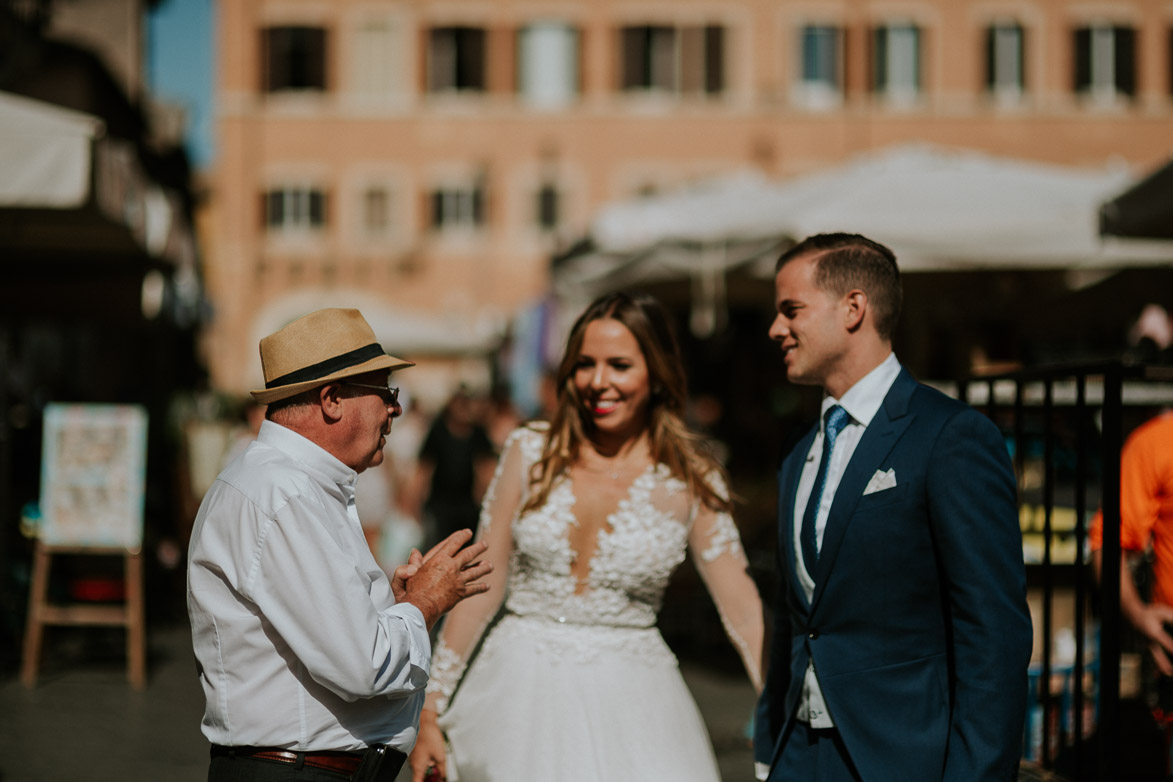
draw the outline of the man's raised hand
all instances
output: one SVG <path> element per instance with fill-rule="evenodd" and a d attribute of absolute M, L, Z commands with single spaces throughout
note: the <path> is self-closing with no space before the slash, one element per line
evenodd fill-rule
<path fill-rule="evenodd" d="M 472 530 L 465 529 L 455 532 L 421 557 L 414 551 L 408 563 L 396 570 L 392 582 L 393 592 L 396 588 L 396 581 L 400 581 L 404 600 L 420 609 L 429 628 L 460 601 L 467 597 L 485 592 L 490 587 L 481 580 L 492 571 L 492 564 L 480 560 L 488 545 L 482 541 L 469 543 L 473 536 Z"/>

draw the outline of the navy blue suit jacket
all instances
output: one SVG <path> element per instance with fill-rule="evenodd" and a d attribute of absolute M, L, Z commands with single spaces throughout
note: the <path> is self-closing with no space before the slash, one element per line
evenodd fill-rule
<path fill-rule="evenodd" d="M 1013 780 L 1020 755 L 1032 637 L 1013 472 L 1001 435 L 990 419 L 962 403 L 917 382 L 903 369 L 854 452 L 832 501 L 816 571 L 814 595 L 809 605 L 795 572 L 793 530 L 795 494 L 803 464 L 816 433 L 813 429 L 784 460 L 779 475 L 779 556 L 782 573 L 776 635 L 757 716 L 756 759 L 774 764 L 799 700 L 804 671 L 812 657 L 826 704 L 855 766 L 867 782 L 979 782 Z M 864 495 L 865 488 L 876 471 L 895 471 L 896 487 Z"/>

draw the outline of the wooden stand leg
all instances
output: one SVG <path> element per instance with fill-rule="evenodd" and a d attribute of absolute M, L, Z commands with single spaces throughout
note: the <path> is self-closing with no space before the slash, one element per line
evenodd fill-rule
<path fill-rule="evenodd" d="M 126 555 L 125 568 L 126 590 L 128 679 L 135 690 L 143 690 L 146 685 L 146 674 L 145 617 L 143 595 L 143 572 L 141 551 Z"/>
<path fill-rule="evenodd" d="M 49 546 L 38 540 L 35 547 L 21 674 L 23 685 L 32 688 L 36 683 L 45 625 L 84 625 L 120 626 L 126 628 L 127 646 L 127 673 L 130 684 L 139 691 L 146 687 L 146 642 L 143 574 L 143 559 L 140 551 L 94 549 L 72 546 Z M 74 604 L 49 604 L 48 587 L 51 557 L 54 553 L 120 555 L 124 557 L 125 600 L 121 606 Z"/>
<path fill-rule="evenodd" d="M 39 540 L 35 545 L 32 578 L 30 587 L 21 673 L 21 681 L 27 688 L 35 686 L 38 670 L 42 644 L 44 624 L 44 612 L 46 604 L 50 561 L 50 553 Z"/>

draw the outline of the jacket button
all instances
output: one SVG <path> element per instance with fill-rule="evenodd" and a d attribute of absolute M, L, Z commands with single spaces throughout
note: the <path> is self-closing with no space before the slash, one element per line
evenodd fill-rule
<path fill-rule="evenodd" d="M 808 634 L 808 638 L 812 640 L 817 640 L 820 635 L 819 631 L 815 630 L 811 630 Z"/>

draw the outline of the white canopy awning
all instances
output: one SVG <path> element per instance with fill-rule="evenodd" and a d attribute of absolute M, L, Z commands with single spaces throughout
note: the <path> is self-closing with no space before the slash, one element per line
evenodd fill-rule
<path fill-rule="evenodd" d="M 830 230 L 862 233 L 893 248 L 904 271 L 987 269 L 1106 268 L 1169 261 L 1171 247 L 1152 244 L 1105 241 L 1098 233 L 1099 206 L 1134 179 L 1125 167 L 1082 168 L 999 157 L 980 152 L 913 144 L 858 158 L 821 174 L 781 184 L 799 204 L 784 218 L 794 239 Z"/>
<path fill-rule="evenodd" d="M 194 235 L 176 193 L 159 186 L 144 169 L 133 142 L 106 136 L 104 123 L 98 117 L 7 92 L 0 92 L 0 210 L 17 210 L 20 231 L 0 236 L 0 242 L 12 247 L 77 251 L 138 249 L 151 258 L 166 260 L 178 268 L 194 271 L 196 256 Z"/>
<path fill-rule="evenodd" d="M 861 233 L 893 247 L 904 271 L 1007 269 L 1100 269 L 1166 263 L 1173 259 L 1173 244 L 1104 239 L 1098 233 L 1098 206 L 1133 181 L 1133 174 L 1123 167 L 1079 168 L 999 157 L 976 151 L 912 144 L 862 155 L 836 167 L 790 180 L 770 181 L 759 174 L 741 171 L 669 194 L 611 204 L 599 210 L 584 249 L 555 261 L 555 290 L 587 293 L 674 277 L 703 275 L 752 263 L 755 273 L 770 275 L 779 248 L 813 233 L 836 231 Z"/>
<path fill-rule="evenodd" d="M 505 322 L 500 313 L 485 311 L 480 312 L 440 313 L 397 306 L 390 303 L 383 297 L 366 290 L 346 287 L 326 290 L 298 290 L 284 294 L 254 313 L 248 344 L 256 344 L 263 338 L 305 314 L 325 307 L 353 307 L 359 309 L 386 350 L 406 358 L 421 355 L 472 355 L 487 354 L 498 346 L 505 333 Z"/>
<path fill-rule="evenodd" d="M 43 208 L 77 208 L 85 202 L 90 192 L 93 141 L 104 134 L 104 123 L 96 117 L 6 92 L 0 92 L 0 181 L 0 207 Z"/>

